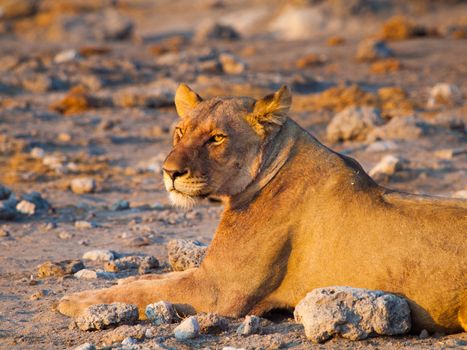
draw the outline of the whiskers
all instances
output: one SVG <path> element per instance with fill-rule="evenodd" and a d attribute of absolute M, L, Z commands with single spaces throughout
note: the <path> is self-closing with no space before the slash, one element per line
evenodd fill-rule
<path fill-rule="evenodd" d="M 173 206 L 181 208 L 186 210 L 192 208 L 196 205 L 198 201 L 198 197 L 192 197 L 190 196 L 177 191 L 170 191 L 169 194 L 169 198 Z"/>

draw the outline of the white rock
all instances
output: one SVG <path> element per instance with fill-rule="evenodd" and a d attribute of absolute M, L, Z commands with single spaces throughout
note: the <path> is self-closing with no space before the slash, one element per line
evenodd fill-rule
<path fill-rule="evenodd" d="M 34 147 L 30 152 L 31 157 L 35 158 L 36 159 L 44 158 L 45 154 L 45 152 L 42 148 L 38 147 Z"/>
<path fill-rule="evenodd" d="M 96 227 L 95 223 L 83 220 L 79 220 L 74 223 L 75 228 L 82 229 L 88 229 Z"/>
<path fill-rule="evenodd" d="M 54 63 L 55 63 L 59 64 L 64 63 L 78 59 L 80 57 L 79 53 L 75 50 L 74 49 L 70 49 L 61 52 L 54 56 Z"/>
<path fill-rule="evenodd" d="M 348 287 L 329 287 L 315 289 L 299 302 L 294 311 L 295 320 L 304 325 L 306 336 L 314 342 L 323 342 L 336 335 L 353 340 L 359 340 L 375 334 L 386 335 L 395 335 L 407 333 L 411 327 L 410 311 L 407 301 L 400 297 L 382 292 Z"/>
<path fill-rule="evenodd" d="M 199 325 L 197 319 L 193 316 L 191 316 L 182 321 L 179 326 L 176 327 L 174 331 L 175 338 L 178 340 L 183 340 L 192 339 L 198 336 L 199 334 Z"/>
<path fill-rule="evenodd" d="M 124 339 L 121 343 L 121 345 L 125 346 L 137 344 L 137 340 L 136 339 L 131 337 L 128 337 Z"/>
<path fill-rule="evenodd" d="M 89 343 L 85 343 L 81 345 L 80 345 L 73 350 L 96 350 L 96 348 L 94 344 Z"/>
<path fill-rule="evenodd" d="M 389 176 L 393 175 L 397 171 L 401 169 L 402 164 L 401 160 L 393 155 L 387 155 L 382 158 L 380 162 L 375 165 L 369 172 L 369 175 L 373 177 L 376 176 L 381 175 L 385 175 Z"/>
<path fill-rule="evenodd" d="M 398 147 L 397 143 L 393 141 L 389 140 L 380 140 L 382 141 L 377 141 L 370 144 L 368 146 L 366 149 L 367 152 L 380 152 L 396 150 Z"/>
<path fill-rule="evenodd" d="M 65 173 L 66 173 L 66 164 L 65 166 L 66 159 L 63 157 L 56 155 L 45 155 L 42 159 L 42 163 L 49 168 L 60 174 Z"/>
<path fill-rule="evenodd" d="M 221 349 L 223 350 L 247 350 L 244 348 L 238 348 L 230 346 L 226 346 Z"/>
<path fill-rule="evenodd" d="M 147 315 L 148 320 L 157 325 L 164 324 L 169 324 L 173 322 L 176 318 L 176 312 L 172 304 L 164 301 L 160 301 L 155 303 L 147 305 L 145 311 L 146 317 Z"/>
<path fill-rule="evenodd" d="M 94 250 L 88 251 L 84 253 L 82 258 L 87 260 L 98 261 L 110 261 L 115 259 L 116 257 L 114 252 L 110 250 L 100 249 L 96 249 Z"/>
<path fill-rule="evenodd" d="M 79 279 L 97 279 L 98 277 L 98 276 L 97 272 L 89 269 L 82 269 L 74 274 L 74 278 L 75 277 Z"/>
<path fill-rule="evenodd" d="M 17 204 L 16 209 L 17 211 L 23 214 L 28 215 L 34 215 L 36 209 L 36 205 L 35 204 L 25 200 L 22 200 Z"/>
<path fill-rule="evenodd" d="M 249 335 L 257 333 L 259 329 L 260 323 L 260 318 L 256 316 L 252 315 L 247 315 L 241 325 L 239 326 L 237 330 L 237 334 L 244 335 Z"/>
<path fill-rule="evenodd" d="M 430 91 L 430 92 L 427 104 L 428 108 L 436 107 L 442 105 L 453 105 L 457 104 L 462 103 L 463 99 L 462 94 L 460 90 L 456 85 L 445 83 L 437 83 Z"/>
<path fill-rule="evenodd" d="M 456 198 L 467 199 L 467 189 L 463 189 L 465 190 L 460 190 L 453 193 L 452 197 Z"/>
<path fill-rule="evenodd" d="M 90 193 L 94 192 L 96 188 L 96 184 L 94 179 L 90 178 L 75 178 L 70 182 L 71 189 L 74 193 L 81 194 Z"/>
<path fill-rule="evenodd" d="M 237 57 L 231 54 L 227 53 L 221 53 L 219 56 L 219 60 L 221 64 L 222 68 L 223 71 L 228 74 L 239 74 L 245 71 L 246 67 L 246 64 Z"/>
<path fill-rule="evenodd" d="M 368 133 L 375 127 L 383 124 L 384 122 L 378 110 L 371 107 L 362 107 L 350 106 L 335 115 L 327 127 L 326 132 L 327 139 L 331 142 L 335 142 L 343 140 L 355 140 L 364 141 L 367 137 Z"/>

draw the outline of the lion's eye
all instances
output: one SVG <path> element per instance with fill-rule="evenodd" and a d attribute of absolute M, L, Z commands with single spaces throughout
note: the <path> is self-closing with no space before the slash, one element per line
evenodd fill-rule
<path fill-rule="evenodd" d="M 226 138 L 225 135 L 219 134 L 215 134 L 217 135 L 213 135 L 209 140 L 210 143 L 217 144 L 217 145 L 222 143 L 225 139 Z"/>

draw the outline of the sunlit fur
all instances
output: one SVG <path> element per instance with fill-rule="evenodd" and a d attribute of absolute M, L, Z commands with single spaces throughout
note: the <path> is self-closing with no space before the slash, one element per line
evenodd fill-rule
<path fill-rule="evenodd" d="M 262 314 L 274 308 L 293 308 L 314 288 L 329 286 L 348 286 L 390 292 L 404 297 L 410 305 L 413 332 L 421 331 L 453 333 L 467 330 L 467 244 L 467 201 L 406 194 L 378 186 L 355 160 L 330 150 L 285 115 L 291 98 L 284 88 L 258 102 L 251 98 L 215 98 L 204 101 L 183 84 L 177 92 L 175 101 L 181 120 L 177 125 L 183 133 L 174 137 L 174 146 L 164 163 L 166 186 L 172 200 L 177 206 L 187 207 L 193 205 L 197 198 L 212 194 L 222 198 L 225 205 L 219 225 L 200 267 L 168 275 L 145 275 L 139 280 L 105 289 L 88 291 L 67 296 L 59 303 L 58 310 L 66 315 L 77 316 L 90 305 L 117 302 L 137 305 L 141 317 L 145 317 L 145 306 L 158 300 L 167 301 L 189 313 L 203 312 L 235 317 Z M 218 130 L 227 135 L 220 146 L 209 144 L 209 138 Z M 176 178 L 173 184 L 170 174 Z"/>

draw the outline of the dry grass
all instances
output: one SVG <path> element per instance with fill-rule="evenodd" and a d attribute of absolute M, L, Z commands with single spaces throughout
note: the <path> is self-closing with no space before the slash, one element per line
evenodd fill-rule
<path fill-rule="evenodd" d="M 69 90 L 69 92 L 60 100 L 52 103 L 49 107 L 51 109 L 65 115 L 71 115 L 83 112 L 92 108 L 98 107 L 97 101 L 90 96 L 87 91 L 83 86 L 76 86 Z"/>
<path fill-rule="evenodd" d="M 296 66 L 298 69 L 302 69 L 315 66 L 320 66 L 326 63 L 326 58 L 322 55 L 314 53 L 310 53 L 304 56 L 303 56 L 296 61 Z"/>
<path fill-rule="evenodd" d="M 396 72 L 402 69 L 402 64 L 400 60 L 393 58 L 387 58 L 389 59 L 385 59 L 374 62 L 370 67 L 370 72 L 377 74 L 384 74 L 389 73 Z"/>
<path fill-rule="evenodd" d="M 413 112 L 413 104 L 408 98 L 407 94 L 400 88 L 396 87 L 388 87 L 379 89 L 376 94 L 364 91 L 358 85 L 353 85 L 349 87 L 339 86 L 330 88 L 320 93 L 294 96 L 293 105 L 292 107 L 294 111 L 306 111 L 329 110 L 334 112 L 338 112 L 350 106 L 371 106 L 379 108 L 385 116 L 389 118 L 395 115 L 405 115 Z"/>
<path fill-rule="evenodd" d="M 326 43 L 327 43 L 328 46 L 337 46 L 341 45 L 345 43 L 345 39 L 343 37 L 339 36 L 333 36 L 329 38 L 328 38 Z"/>

